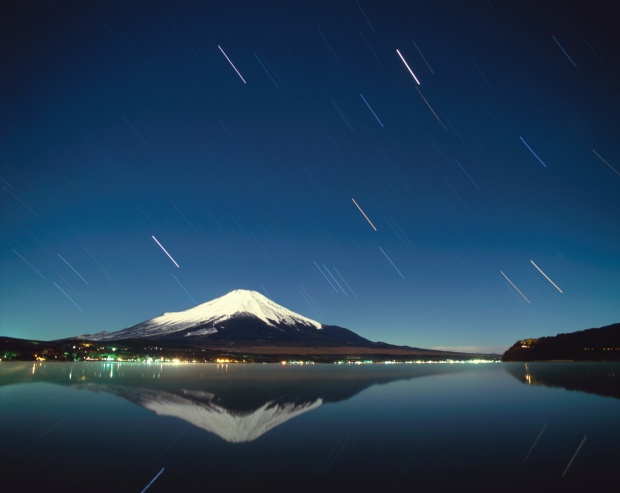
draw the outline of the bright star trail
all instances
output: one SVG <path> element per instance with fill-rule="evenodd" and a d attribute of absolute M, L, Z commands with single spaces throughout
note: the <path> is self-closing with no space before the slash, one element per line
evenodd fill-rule
<path fill-rule="evenodd" d="M 246 83 L 246 81 L 230 59 L 221 47 L 221 46 L 218 45 L 218 47 L 227 60 L 240 78 L 243 82 L 245 85 Z"/>
<path fill-rule="evenodd" d="M 531 303 L 528 298 L 524 295 L 523 294 L 509 278 L 502 272 L 504 271 L 500 271 L 501 273 L 504 277 L 519 294 L 529 303 Z"/>
<path fill-rule="evenodd" d="M 88 283 L 77 271 L 70 263 L 59 254 L 58 255 L 58 256 L 79 278 L 86 284 L 88 284 Z"/>
<path fill-rule="evenodd" d="M 167 255 L 177 268 L 180 268 L 179 265 L 174 259 L 168 252 L 155 237 L 156 236 L 152 236 L 153 239 L 166 255 Z"/>
<path fill-rule="evenodd" d="M 355 205 L 365 218 L 374 230 L 377 231 L 377 229 L 355 200 L 353 197 L 352 200 Z"/>
<path fill-rule="evenodd" d="M 53 282 L 54 286 L 59 290 L 60 290 L 62 294 L 63 294 L 81 311 L 83 311 L 81 307 L 64 291 L 61 287 L 56 284 L 56 282 Z"/>
<path fill-rule="evenodd" d="M 0 159 L 0 335 L 45 340 L 120 329 L 164 313 L 185 310 L 239 288 L 263 292 L 279 304 L 324 323 L 348 328 L 369 339 L 419 347 L 458 347 L 501 352 L 523 337 L 540 337 L 618 323 L 620 228 L 618 120 L 620 67 L 620 31 L 613 22 L 616 3 L 608 0 L 524 2 L 516 0 L 417 2 L 359 0 L 263 3 L 247 0 L 219 2 L 165 2 L 149 9 L 132 2 L 10 2 L 0 18 L 3 39 L 2 88 Z"/>
<path fill-rule="evenodd" d="M 534 266 L 550 283 L 561 293 L 563 293 L 563 292 L 547 275 L 535 264 L 533 260 L 530 260 L 530 261 Z"/>
<path fill-rule="evenodd" d="M 420 82 L 402 55 L 398 49 L 397 48 L 396 52 L 399 56 L 412 76 L 418 85 L 420 85 Z"/>

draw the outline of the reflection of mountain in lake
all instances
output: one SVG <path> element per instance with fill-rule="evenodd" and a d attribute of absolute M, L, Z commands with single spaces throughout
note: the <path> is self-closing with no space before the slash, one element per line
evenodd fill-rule
<path fill-rule="evenodd" d="M 179 418 L 194 426 L 215 434 L 229 442 L 236 443 L 253 441 L 272 429 L 295 417 L 321 406 L 323 401 L 320 397 L 311 402 L 306 401 L 284 402 L 267 401 L 256 409 L 247 411 L 229 409 L 217 403 L 217 396 L 208 392 L 183 389 L 176 393 L 142 388 L 126 388 L 119 386 L 103 384 L 87 384 L 78 387 L 115 394 L 154 412 L 158 415 Z"/>
<path fill-rule="evenodd" d="M 144 365 L 109 363 L 53 363 L 49 364 L 11 363 L 0 375 L 0 385 L 34 382 L 48 382 L 96 392 L 107 392 L 128 400 L 154 412 L 158 415 L 175 417 L 219 436 L 230 443 L 249 442 L 291 419 L 328 403 L 346 400 L 374 385 L 388 383 L 393 381 L 453 372 L 453 367 L 440 365 L 416 366 L 404 365 L 366 368 L 362 367 L 337 367 L 330 365 L 285 368 L 278 365 L 172 365 Z"/>
<path fill-rule="evenodd" d="M 523 383 L 531 385 L 539 385 L 551 387 L 559 387 L 574 391 L 580 391 L 610 397 L 620 398 L 620 385 L 618 379 L 620 375 L 620 364 L 616 363 L 537 362 L 529 363 L 508 363 L 504 365 L 505 370 Z"/>

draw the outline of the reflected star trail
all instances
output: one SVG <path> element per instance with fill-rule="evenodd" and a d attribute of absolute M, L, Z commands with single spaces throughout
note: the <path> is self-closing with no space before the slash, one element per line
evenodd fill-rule
<path fill-rule="evenodd" d="M 239 288 L 267 292 L 275 302 L 325 323 L 349 328 L 365 338 L 418 347 L 507 348 L 522 337 L 551 335 L 617 323 L 620 288 L 619 170 L 620 38 L 613 1 L 483 2 L 417 2 L 356 0 L 270 3 L 235 0 L 217 3 L 167 3 L 152 5 L 64 2 L 9 2 L 1 17 L 3 71 L 0 150 L 0 335 L 46 340 L 124 328 L 166 312 L 183 311 Z"/>

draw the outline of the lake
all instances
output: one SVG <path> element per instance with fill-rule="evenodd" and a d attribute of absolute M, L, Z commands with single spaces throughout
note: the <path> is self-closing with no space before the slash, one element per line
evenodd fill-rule
<path fill-rule="evenodd" d="M 620 363 L 527 363 L 351 365 L 260 365 L 0 362 L 0 492 L 83 491 L 161 492 L 174 491 L 457 491 L 617 491 L 620 460 Z"/>

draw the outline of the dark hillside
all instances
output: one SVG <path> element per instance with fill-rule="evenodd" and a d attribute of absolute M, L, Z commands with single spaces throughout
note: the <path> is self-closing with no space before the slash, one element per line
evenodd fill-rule
<path fill-rule="evenodd" d="M 536 339 L 526 339 L 518 341 L 502 355 L 502 361 L 537 361 L 560 360 L 589 361 L 620 361 L 620 322 L 605 327 L 588 329 L 571 333 L 562 333 L 555 336 L 543 337 Z"/>

